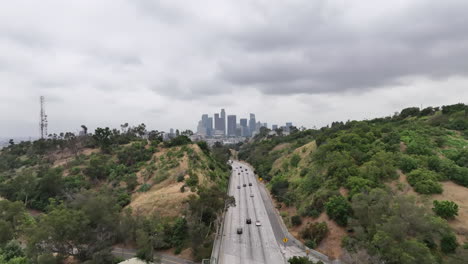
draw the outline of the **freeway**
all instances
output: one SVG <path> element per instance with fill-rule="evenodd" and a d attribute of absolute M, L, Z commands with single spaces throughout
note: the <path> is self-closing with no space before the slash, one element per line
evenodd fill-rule
<path fill-rule="evenodd" d="M 278 242 L 276 238 L 261 195 L 257 180 L 251 168 L 237 161 L 233 161 L 232 166 L 233 167 L 228 194 L 235 197 L 236 201 L 236 206 L 228 209 L 225 218 L 222 233 L 218 264 L 259 264 L 263 263 L 272 264 L 284 264 L 285 260 L 282 253 Z M 238 234 L 238 228 L 242 228 L 242 234 Z M 251 219 L 251 224 L 247 224 L 247 219 Z M 255 222 L 259 220 L 259 225 Z"/>

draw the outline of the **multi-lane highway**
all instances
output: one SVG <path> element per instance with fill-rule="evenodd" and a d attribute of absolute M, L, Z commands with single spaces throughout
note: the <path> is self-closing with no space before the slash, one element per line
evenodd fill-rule
<path fill-rule="evenodd" d="M 217 263 L 222 264 L 258 264 L 262 263 L 275 264 L 284 264 L 285 260 L 282 254 L 267 213 L 256 178 L 251 168 L 239 162 L 233 161 L 232 165 L 233 169 L 229 187 L 229 195 L 234 196 L 236 201 L 236 206 L 229 208 L 225 216 L 220 244 L 219 259 Z M 251 219 L 251 223 L 247 224 L 247 219 Z"/>

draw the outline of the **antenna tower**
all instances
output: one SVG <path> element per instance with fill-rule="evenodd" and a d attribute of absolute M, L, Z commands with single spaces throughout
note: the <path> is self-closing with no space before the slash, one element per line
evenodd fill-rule
<path fill-rule="evenodd" d="M 45 113 L 45 101 L 44 96 L 40 96 L 40 125 L 41 139 L 45 139 L 43 138 L 47 137 L 47 127 L 48 125 L 47 116 Z"/>

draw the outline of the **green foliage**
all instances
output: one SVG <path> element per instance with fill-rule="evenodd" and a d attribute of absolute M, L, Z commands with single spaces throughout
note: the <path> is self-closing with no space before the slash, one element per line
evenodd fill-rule
<path fill-rule="evenodd" d="M 326 211 L 329 217 L 342 226 L 346 226 L 348 221 L 348 217 L 350 216 L 352 211 L 351 206 L 344 196 L 332 196 L 325 205 Z"/>
<path fill-rule="evenodd" d="M 188 144 L 191 144 L 192 142 L 189 137 L 188 137 L 184 135 L 180 135 L 168 141 L 164 142 L 165 147 L 171 147 L 180 146 Z"/>
<path fill-rule="evenodd" d="M 346 187 L 348 188 L 350 197 L 354 196 L 356 194 L 361 192 L 370 190 L 370 188 L 374 185 L 372 181 L 360 177 L 352 176 L 347 179 Z"/>
<path fill-rule="evenodd" d="M 455 203 L 451 201 L 440 201 L 434 200 L 433 203 L 434 207 L 432 209 L 437 215 L 443 218 L 448 219 L 454 218 L 454 217 L 458 215 L 458 205 Z"/>
<path fill-rule="evenodd" d="M 328 227 L 326 223 L 324 222 L 317 222 L 313 223 L 309 223 L 302 229 L 300 233 L 301 237 L 307 241 L 313 241 L 314 244 L 317 245 L 325 238 L 328 233 Z M 315 248 L 310 246 L 309 246 L 311 248 Z"/>
<path fill-rule="evenodd" d="M 142 185 L 141 185 L 139 189 L 138 188 L 138 192 L 147 192 L 149 189 L 150 191 L 151 185 L 146 183 Z"/>
<path fill-rule="evenodd" d="M 151 149 L 145 147 L 147 146 L 141 142 L 137 142 L 132 144 L 128 147 L 123 148 L 122 150 L 117 153 L 117 155 L 119 163 L 123 164 L 126 166 L 132 166 L 138 163 L 138 162 L 147 161 L 151 159 L 152 155 Z"/>
<path fill-rule="evenodd" d="M 443 234 L 440 244 L 441 250 L 442 252 L 447 254 L 450 253 L 454 253 L 458 246 L 457 239 L 456 241 L 456 237 L 453 233 Z"/>
<path fill-rule="evenodd" d="M 100 147 L 102 151 L 106 153 L 110 152 L 110 148 L 112 143 L 111 137 L 112 133 L 110 129 L 107 127 L 105 128 L 96 128 L 93 138 L 96 142 L 99 147 Z"/>
<path fill-rule="evenodd" d="M 301 157 L 297 154 L 293 154 L 290 160 L 290 163 L 291 167 L 296 168 L 298 165 L 301 159 Z"/>
<path fill-rule="evenodd" d="M 299 215 L 295 215 L 291 217 L 291 224 L 294 226 L 298 226 L 302 224 L 302 221 L 300 216 Z"/>
<path fill-rule="evenodd" d="M 409 173 L 407 179 L 411 186 L 412 185 L 417 192 L 424 194 L 429 194 L 442 193 L 442 185 L 438 181 L 440 177 L 437 173 L 426 169 L 416 169 Z"/>
<path fill-rule="evenodd" d="M 412 116 L 416 117 L 417 116 L 420 114 L 420 109 L 417 107 L 410 107 L 402 110 L 399 116 L 402 118 L 404 118 Z"/>
<path fill-rule="evenodd" d="M 418 163 L 417 159 L 413 158 L 412 156 L 403 154 L 404 155 L 401 155 L 399 162 L 399 167 L 403 172 L 407 173 L 412 171 L 413 170 L 418 168 Z"/>
<path fill-rule="evenodd" d="M 85 170 L 85 174 L 91 178 L 94 179 L 98 180 L 102 180 L 107 179 L 111 171 L 110 170 L 109 161 L 109 157 L 105 155 L 104 155 L 99 154 L 91 156 L 91 157 L 89 161 L 89 165 Z"/>
<path fill-rule="evenodd" d="M 288 259 L 288 263 L 293 264 L 316 264 L 312 261 L 308 259 L 310 258 L 306 257 L 301 257 L 295 256 L 293 257 Z"/>

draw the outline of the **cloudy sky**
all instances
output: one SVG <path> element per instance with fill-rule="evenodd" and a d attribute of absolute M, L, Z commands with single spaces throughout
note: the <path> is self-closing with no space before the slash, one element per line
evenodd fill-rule
<path fill-rule="evenodd" d="M 270 124 L 288 121 L 308 127 L 322 126 L 336 120 L 361 119 L 386 116 L 405 107 L 451 104 L 468 100 L 468 0 L 400 0 L 392 1 L 304 0 L 168 1 L 146 0 L 53 0 L 29 1 L 3 1 L 0 11 L 0 136 L 38 136 L 39 96 L 45 95 L 50 132 L 77 131 L 82 123 L 93 129 L 97 126 L 117 127 L 126 122 L 133 124 L 144 122 L 151 129 L 166 130 L 171 127 L 195 129 L 198 120 L 203 113 L 214 113 L 224 106 L 228 114 L 234 113 L 242 117 L 253 111 L 259 119 Z"/>

